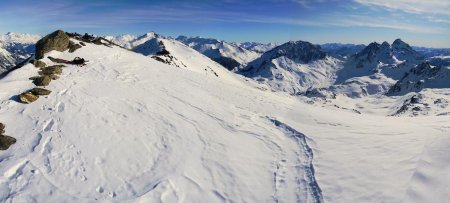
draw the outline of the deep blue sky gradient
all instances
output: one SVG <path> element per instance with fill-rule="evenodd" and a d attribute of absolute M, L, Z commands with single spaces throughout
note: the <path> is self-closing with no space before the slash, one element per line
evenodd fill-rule
<path fill-rule="evenodd" d="M 433 47 L 450 47 L 450 0 L 429 0 L 425 1 L 411 0 L 250 0 L 243 1 L 233 0 L 113 0 L 39 0 L 1 0 L 0 5 L 0 32 L 34 33 L 43 35 L 57 29 L 63 29 L 67 31 L 86 32 L 102 35 L 109 35 L 130 34 L 139 35 L 151 31 L 174 37 L 181 35 L 211 37 L 236 42 L 252 41 L 281 43 L 291 40 L 304 40 L 316 43 L 338 42 L 345 43 L 362 43 L 367 44 L 373 41 L 386 41 L 391 42 L 398 37 L 414 45 Z"/>

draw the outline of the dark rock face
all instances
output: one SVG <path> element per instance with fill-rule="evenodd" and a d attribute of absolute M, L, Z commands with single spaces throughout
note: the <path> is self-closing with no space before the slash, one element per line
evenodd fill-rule
<path fill-rule="evenodd" d="M 76 44 L 72 42 L 70 42 L 69 48 L 69 52 L 72 53 L 76 51 L 78 49 L 82 47 L 80 44 Z"/>
<path fill-rule="evenodd" d="M 213 58 L 214 61 L 220 64 L 229 70 L 232 70 L 236 67 L 240 66 L 240 63 L 233 59 L 228 57 L 221 57 L 219 58 Z"/>
<path fill-rule="evenodd" d="M 258 72 L 262 69 L 272 68 L 272 59 L 276 59 L 281 57 L 285 57 L 297 63 L 307 64 L 313 61 L 325 59 L 327 56 L 327 52 L 323 51 L 321 47 L 308 42 L 302 41 L 296 41 L 294 42 L 289 42 L 274 48 L 271 50 L 265 53 L 259 58 L 248 64 L 241 72 L 244 76 L 251 77 L 255 74 L 259 74 Z"/>
<path fill-rule="evenodd" d="M 29 92 L 33 94 L 33 95 L 40 96 L 48 95 L 52 92 L 51 91 L 43 88 L 34 88 L 28 91 Z"/>
<path fill-rule="evenodd" d="M 62 30 L 58 30 L 46 36 L 37 42 L 36 47 L 36 59 L 42 59 L 44 56 L 44 54 L 54 50 L 62 52 L 67 50 L 70 46 L 70 39 L 68 35 L 63 31 Z"/>
<path fill-rule="evenodd" d="M 24 92 L 26 93 L 23 93 L 18 96 L 20 101 L 21 102 L 27 104 L 31 103 L 37 100 L 39 97 L 29 92 Z"/>
<path fill-rule="evenodd" d="M 50 84 L 51 80 L 52 80 L 50 76 L 44 75 L 45 76 L 34 77 L 33 79 L 33 83 L 37 86 L 48 86 Z"/>
<path fill-rule="evenodd" d="M 0 135 L 0 150 L 6 150 L 12 145 L 15 143 L 16 143 L 16 139 L 12 137 L 5 135 Z"/>
<path fill-rule="evenodd" d="M 289 42 L 279 46 L 266 53 L 273 56 L 269 58 L 277 58 L 283 56 L 285 56 L 290 59 L 296 62 L 305 63 L 305 64 L 316 60 L 324 59 L 327 55 L 325 51 L 323 51 L 321 47 L 308 42 L 302 41 L 297 41 L 293 42 Z M 265 54 L 260 58 L 263 58 Z"/>

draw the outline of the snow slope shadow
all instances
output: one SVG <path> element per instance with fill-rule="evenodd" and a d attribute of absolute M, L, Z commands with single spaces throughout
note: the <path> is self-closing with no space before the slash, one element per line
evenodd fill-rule
<path fill-rule="evenodd" d="M 312 162 L 313 158 L 313 154 L 312 150 L 308 145 L 306 141 L 306 136 L 293 128 L 273 118 L 268 117 L 269 120 L 281 131 L 287 136 L 292 139 L 296 141 L 300 148 L 298 155 L 298 161 L 302 164 L 297 167 L 299 177 L 296 178 L 300 188 L 307 188 L 307 194 L 304 195 L 308 198 L 305 202 L 312 202 L 317 203 L 324 202 L 321 190 L 315 178 L 314 173 L 314 168 Z M 302 197 L 297 196 L 298 200 Z M 303 173 L 303 177 L 299 176 Z"/>

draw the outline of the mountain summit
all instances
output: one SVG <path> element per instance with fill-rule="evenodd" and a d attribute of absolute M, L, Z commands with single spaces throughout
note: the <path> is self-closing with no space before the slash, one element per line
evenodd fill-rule
<path fill-rule="evenodd" d="M 328 56 L 318 45 L 314 45 L 308 42 L 302 41 L 291 41 L 276 47 L 265 53 L 242 69 L 239 70 L 239 73 L 247 77 L 253 78 L 261 83 L 266 83 L 274 89 L 288 92 L 292 94 L 297 94 L 302 93 L 311 88 L 319 88 L 329 86 L 333 81 L 333 75 L 338 67 L 338 60 Z"/>

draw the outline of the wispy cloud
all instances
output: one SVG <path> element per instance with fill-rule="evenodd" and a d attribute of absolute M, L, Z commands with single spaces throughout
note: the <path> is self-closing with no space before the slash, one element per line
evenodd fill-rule
<path fill-rule="evenodd" d="M 364 5 L 381 7 L 387 9 L 395 10 L 399 10 L 410 13 L 423 14 L 423 13 L 430 14 L 434 14 L 450 16 L 450 0 L 355 0 L 356 2 Z"/>
<path fill-rule="evenodd" d="M 179 6 L 147 6 L 140 8 L 131 7 L 105 12 L 100 11 L 86 15 L 84 13 L 86 6 L 93 7 L 100 7 L 104 5 L 80 5 L 63 2 L 42 7 L 34 8 L 25 6 L 12 9 L 17 13 L 22 13 L 31 16 L 30 21 L 46 21 L 52 24 L 52 28 L 62 27 L 69 28 L 102 28 L 120 25 L 124 25 L 148 23 L 175 22 L 187 22 L 204 23 L 215 22 L 240 23 L 281 24 L 297 26 L 324 27 L 357 27 L 380 28 L 400 30 L 418 33 L 440 33 L 444 31 L 442 28 L 416 25 L 410 23 L 398 22 L 380 17 L 376 17 L 365 15 L 335 14 L 325 14 L 308 18 L 301 18 L 282 16 L 274 16 L 270 14 L 257 14 L 231 10 L 220 11 L 187 5 Z M 324 3 L 338 0 L 291 0 L 297 3 L 308 5 L 312 5 L 312 3 Z M 371 1 L 369 0 L 356 0 L 359 1 Z M 434 19 L 436 21 L 443 19 Z"/>

